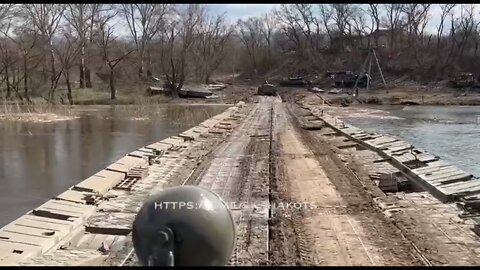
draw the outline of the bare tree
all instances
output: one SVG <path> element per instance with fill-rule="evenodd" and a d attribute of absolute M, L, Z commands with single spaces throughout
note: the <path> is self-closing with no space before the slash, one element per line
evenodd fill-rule
<path fill-rule="evenodd" d="M 71 84 L 70 73 L 76 59 L 80 52 L 82 47 L 82 43 L 81 38 L 73 36 L 68 31 L 64 31 L 62 39 L 60 42 L 54 49 L 59 60 L 67 88 L 67 97 L 70 105 L 73 105 L 72 87 Z"/>
<path fill-rule="evenodd" d="M 459 18 L 455 22 L 457 31 L 457 35 L 453 36 L 455 37 L 454 41 L 456 44 L 459 51 L 457 56 L 463 56 L 468 40 L 472 35 L 477 23 L 475 19 L 475 5 L 461 5 L 461 13 Z M 457 39 L 457 36 L 461 38 Z"/>
<path fill-rule="evenodd" d="M 441 4 L 440 7 L 442 11 L 440 15 L 440 21 L 437 27 L 437 54 L 439 50 L 441 38 L 443 34 L 446 17 L 450 15 L 454 8 L 455 8 L 456 4 Z"/>
<path fill-rule="evenodd" d="M 379 30 L 380 26 L 379 6 L 379 4 L 369 4 L 369 6 L 366 13 L 370 16 L 371 21 L 370 32 L 369 34 L 372 35 L 374 32 Z M 374 36 L 375 46 L 378 46 L 378 39 L 376 35 Z M 370 39 L 368 40 L 369 44 L 367 45 L 370 45 Z"/>
<path fill-rule="evenodd" d="M 171 19 L 169 23 L 169 28 L 164 38 L 165 47 L 164 45 L 165 52 L 162 59 L 163 71 L 167 80 L 166 83 L 166 87 L 170 89 L 173 97 L 177 97 L 184 84 L 187 75 L 189 71 L 187 65 L 187 58 L 190 54 L 194 43 L 197 29 L 201 22 L 204 6 L 195 4 L 189 4 L 188 6 L 183 8 L 177 6 L 176 14 Z"/>
<path fill-rule="evenodd" d="M 199 27 L 198 40 L 195 47 L 194 54 L 201 74 L 200 75 L 205 83 L 209 83 L 211 75 L 218 67 L 224 58 L 225 54 L 224 51 L 226 43 L 229 39 L 232 32 L 233 32 L 233 28 L 226 25 L 224 14 L 219 15 L 215 17 L 209 17 L 204 9 L 203 20 Z"/>
<path fill-rule="evenodd" d="M 87 54 L 89 46 L 93 41 L 92 39 L 93 35 L 93 29 L 95 21 L 104 7 L 102 4 L 68 4 L 65 14 L 65 18 L 71 27 L 73 27 L 75 34 L 79 39 L 80 45 L 80 63 L 79 68 L 80 80 L 79 84 L 80 88 L 92 88 Z"/>
<path fill-rule="evenodd" d="M 440 21 L 437 27 L 437 31 L 436 52 L 436 57 L 435 57 L 433 66 L 438 69 L 438 64 L 442 58 L 441 55 L 441 41 L 443 36 L 445 21 L 455 8 L 456 4 L 442 4 L 444 5 L 440 5 L 441 11 L 442 11 L 440 15 Z"/>
<path fill-rule="evenodd" d="M 259 68 L 258 54 L 261 47 L 262 41 L 261 30 L 261 21 L 257 18 L 249 18 L 245 21 L 239 20 L 237 24 L 238 25 L 239 37 L 241 41 L 244 45 L 251 62 L 253 69 L 254 73 L 257 73 Z"/>
<path fill-rule="evenodd" d="M 320 17 L 323 25 L 326 31 L 329 38 L 330 44 L 330 46 L 332 46 L 333 38 L 332 26 L 331 26 L 333 22 L 333 9 L 328 6 L 329 5 L 323 4 L 319 4 Z"/>
<path fill-rule="evenodd" d="M 9 43 L 7 38 L 5 36 L 0 42 L 0 51 L 1 55 L 2 69 L 4 73 L 4 80 L 2 80 L 6 82 L 7 93 L 6 91 L 6 97 L 8 100 L 11 96 L 13 86 L 11 81 L 12 79 L 12 69 L 14 69 L 14 65 L 16 61 L 14 57 L 14 55 L 11 51 L 11 44 Z M 10 26 L 9 24 L 4 32 L 8 33 Z"/>
<path fill-rule="evenodd" d="M 48 95 L 49 101 L 53 102 L 55 89 L 60 76 L 58 72 L 56 72 L 54 51 L 52 42 L 55 34 L 56 34 L 62 17 L 65 10 L 66 6 L 61 4 L 23 4 L 22 9 L 25 20 L 39 36 L 41 41 L 44 42 L 48 49 L 50 57 L 50 89 Z"/>
<path fill-rule="evenodd" d="M 105 15 L 98 24 L 97 43 L 101 49 L 102 53 L 102 58 L 106 65 L 109 69 L 109 84 L 110 88 L 111 100 L 116 100 L 116 78 L 115 73 L 117 65 L 135 50 L 123 51 L 116 43 L 116 38 L 114 35 L 113 26 L 109 25 L 109 22 L 117 13 Z"/>
<path fill-rule="evenodd" d="M 11 92 L 9 81 L 9 76 L 8 71 L 10 64 L 10 57 L 8 53 L 7 49 L 6 37 L 4 41 L 4 42 L 0 48 L 2 53 L 2 58 L 1 58 L 3 66 L 1 73 L 5 72 L 5 75 L 2 80 L 2 85 L 6 80 L 7 88 L 6 98 L 10 98 Z M 2 33 L 7 37 L 8 33 L 8 29 L 10 29 L 11 22 L 10 20 L 12 13 L 13 4 L 0 4 L 0 28 L 3 29 Z"/>
<path fill-rule="evenodd" d="M 38 62 L 33 65 L 30 64 L 31 60 L 39 56 L 33 54 L 34 49 L 37 44 L 38 35 L 34 32 L 24 27 L 20 26 L 15 29 L 15 38 L 7 32 L 3 32 L 5 36 L 9 38 L 13 43 L 15 43 L 19 52 L 22 64 L 23 76 L 24 96 L 28 103 L 32 103 L 30 98 L 29 93 L 28 81 L 30 77 L 30 71 L 38 66 Z"/>
<path fill-rule="evenodd" d="M 337 28 L 338 34 L 341 37 L 347 35 L 347 31 L 349 30 L 350 26 L 350 21 L 353 17 L 354 11 L 354 6 L 351 4 L 330 4 L 332 9 L 333 9 L 333 19 Z"/>
<path fill-rule="evenodd" d="M 121 12 L 126 21 L 132 37 L 135 43 L 138 54 L 138 69 L 140 78 L 144 76 L 144 69 L 145 53 L 150 53 L 149 46 L 152 39 L 159 31 L 165 30 L 165 17 L 170 8 L 170 4 L 122 4 L 121 8 Z M 151 58 L 148 56 L 147 63 L 147 75 L 151 77 Z"/>
<path fill-rule="evenodd" d="M 267 46 L 267 57 L 269 62 L 271 61 L 272 55 L 272 45 L 273 41 L 272 40 L 275 28 L 275 26 L 277 22 L 277 18 L 275 17 L 273 13 L 267 13 L 262 16 L 262 18 L 264 23 L 264 27 L 261 28 L 261 32 L 266 42 Z"/>
<path fill-rule="evenodd" d="M 390 31 L 389 39 L 389 48 L 391 53 L 396 50 L 396 46 L 395 46 L 397 39 L 397 35 L 400 30 L 402 21 L 402 16 L 403 4 L 385 4 L 384 7 L 386 11 L 386 18 L 387 16 L 386 25 L 387 27 Z"/>

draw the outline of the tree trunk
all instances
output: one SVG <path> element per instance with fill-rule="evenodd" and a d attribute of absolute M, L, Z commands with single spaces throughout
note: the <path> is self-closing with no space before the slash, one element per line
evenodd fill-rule
<path fill-rule="evenodd" d="M 24 55 L 23 60 L 23 65 L 24 87 L 24 91 L 25 99 L 29 102 L 27 103 L 31 103 L 31 101 L 28 92 L 28 82 L 27 57 L 28 56 Z"/>
<path fill-rule="evenodd" d="M 144 77 L 144 59 L 145 51 L 145 47 L 143 44 L 140 49 L 139 62 L 139 77 L 142 78 Z"/>
<path fill-rule="evenodd" d="M 207 72 L 205 80 L 205 84 L 209 84 L 210 80 L 210 75 L 211 77 L 210 72 Z"/>
<path fill-rule="evenodd" d="M 80 72 L 80 88 L 85 88 L 85 47 L 86 46 L 82 45 L 81 51 L 81 55 Z"/>
<path fill-rule="evenodd" d="M 112 68 L 110 71 L 110 76 L 109 80 L 111 95 L 111 100 L 115 100 L 116 98 L 115 80 L 114 74 L 114 70 Z"/>
<path fill-rule="evenodd" d="M 85 67 L 85 76 L 86 84 L 86 88 L 92 88 L 91 77 L 91 73 L 89 68 L 87 67 Z"/>
<path fill-rule="evenodd" d="M 148 51 L 147 52 L 147 70 L 146 72 L 148 77 L 152 77 L 153 73 L 152 72 L 152 65 L 151 56 L 151 52 L 149 47 L 147 47 Z"/>
<path fill-rule="evenodd" d="M 17 98 L 21 101 L 23 101 L 23 98 L 18 91 L 18 87 L 20 80 L 19 75 L 18 77 L 17 73 L 15 69 L 13 69 L 12 87 L 15 92 Z M 18 73 L 20 73 L 19 70 L 20 69 L 17 69 Z"/>
<path fill-rule="evenodd" d="M 178 98 L 179 96 L 179 92 L 177 86 L 176 88 L 176 83 L 170 78 L 168 77 L 164 85 L 164 87 L 170 90 L 170 95 L 174 98 Z"/>
<path fill-rule="evenodd" d="M 79 70 L 79 75 L 80 79 L 79 84 L 79 88 L 85 88 L 85 79 L 84 81 L 85 77 L 84 66 L 81 64 L 80 63 Z"/>
<path fill-rule="evenodd" d="M 10 76 L 9 71 L 7 66 L 5 69 L 6 82 L 7 88 L 6 100 L 7 98 L 8 100 L 11 96 L 11 94 L 10 80 L 9 76 Z"/>
<path fill-rule="evenodd" d="M 47 90 L 48 78 L 48 67 L 49 57 L 46 55 L 44 55 L 44 58 L 42 62 L 42 93 L 46 88 Z"/>
<path fill-rule="evenodd" d="M 55 63 L 54 52 L 52 48 L 50 51 L 50 56 L 51 74 L 51 81 L 49 97 L 50 101 L 53 101 L 55 88 L 54 86 L 56 78 L 54 77 L 56 77 Z"/>
<path fill-rule="evenodd" d="M 139 78 L 143 78 L 143 72 L 144 74 L 143 65 L 143 58 L 142 58 L 140 59 L 139 60 L 139 71 L 138 69 L 139 74 Z"/>
<path fill-rule="evenodd" d="M 72 89 L 71 87 L 70 78 L 69 69 L 66 69 L 65 77 L 67 86 L 67 91 L 68 89 L 67 96 L 70 105 L 73 105 Z"/>

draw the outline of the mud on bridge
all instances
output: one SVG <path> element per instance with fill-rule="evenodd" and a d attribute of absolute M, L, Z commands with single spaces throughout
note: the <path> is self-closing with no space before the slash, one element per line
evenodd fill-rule
<path fill-rule="evenodd" d="M 286 104 L 278 97 L 261 97 L 253 105 L 248 115 L 240 126 L 214 151 L 195 181 L 198 185 L 211 189 L 222 197 L 231 208 L 237 225 L 237 237 L 236 246 L 229 264 L 242 266 L 247 265 L 420 265 L 424 263 L 408 241 L 404 239 L 399 230 L 369 203 L 370 199 L 353 174 L 348 171 L 326 144 L 313 140 L 307 131 L 300 129 L 294 118 L 290 116 Z"/>

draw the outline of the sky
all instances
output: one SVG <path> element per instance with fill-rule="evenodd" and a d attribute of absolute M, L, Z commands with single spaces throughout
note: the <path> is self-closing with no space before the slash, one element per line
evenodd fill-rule
<path fill-rule="evenodd" d="M 226 11 L 226 17 L 230 19 L 231 22 L 235 22 L 239 19 L 245 19 L 252 16 L 258 16 L 266 13 L 272 10 L 272 9 L 280 7 L 281 4 L 207 4 L 208 8 L 214 13 L 220 14 Z"/>
<path fill-rule="evenodd" d="M 243 19 L 247 18 L 251 16 L 256 16 L 261 15 L 270 11 L 275 8 L 277 8 L 282 4 L 208 4 L 209 9 L 214 13 L 220 14 L 226 11 L 226 17 L 233 23 L 239 19 Z M 436 33 L 436 28 L 440 21 L 441 10 L 439 4 L 433 4 L 429 12 L 431 14 L 431 18 L 425 30 L 432 33 Z M 480 4 L 475 4 L 476 8 L 476 15 L 480 17 Z M 366 4 L 361 4 L 362 8 L 366 8 L 369 6 Z M 446 20 L 446 26 L 450 25 L 449 24 L 450 20 Z M 459 7 L 457 7 L 457 12 L 455 13 L 459 13 Z"/>
<path fill-rule="evenodd" d="M 207 4 L 208 11 L 212 14 L 220 14 L 225 13 L 228 22 L 234 24 L 240 19 L 246 19 L 249 17 L 260 16 L 271 11 L 276 8 L 280 8 L 281 4 Z M 424 32 L 434 34 L 438 31 L 436 29 L 440 21 L 441 7 L 437 4 L 433 4 L 429 11 L 431 17 Z M 120 31 L 120 35 L 130 36 L 128 28 L 125 22 L 118 16 L 115 21 L 116 26 L 115 28 Z M 444 27 L 444 35 L 449 32 L 450 19 L 447 17 Z M 480 4 L 474 4 L 475 8 L 475 14 L 480 20 Z M 455 10 L 456 15 L 460 13 L 460 8 L 458 4 Z M 359 4 L 360 7 L 367 9 L 369 5 L 365 4 Z M 370 21 L 367 17 L 366 25 L 370 25 Z M 318 16 L 318 10 L 314 10 L 314 14 Z M 315 3 L 314 8 L 318 7 Z"/>

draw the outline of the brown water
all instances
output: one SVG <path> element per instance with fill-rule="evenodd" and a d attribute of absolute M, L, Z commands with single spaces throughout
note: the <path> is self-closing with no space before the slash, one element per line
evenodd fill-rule
<path fill-rule="evenodd" d="M 127 106 L 123 107 L 83 107 L 75 110 L 80 117 L 70 121 L 43 123 L 0 122 L 0 227 L 5 225 L 29 211 L 92 175 L 133 150 L 151 143 L 182 132 L 225 110 L 229 106 L 217 105 L 172 105 L 136 108 Z M 132 117 L 142 118 L 147 120 L 132 120 Z"/>

